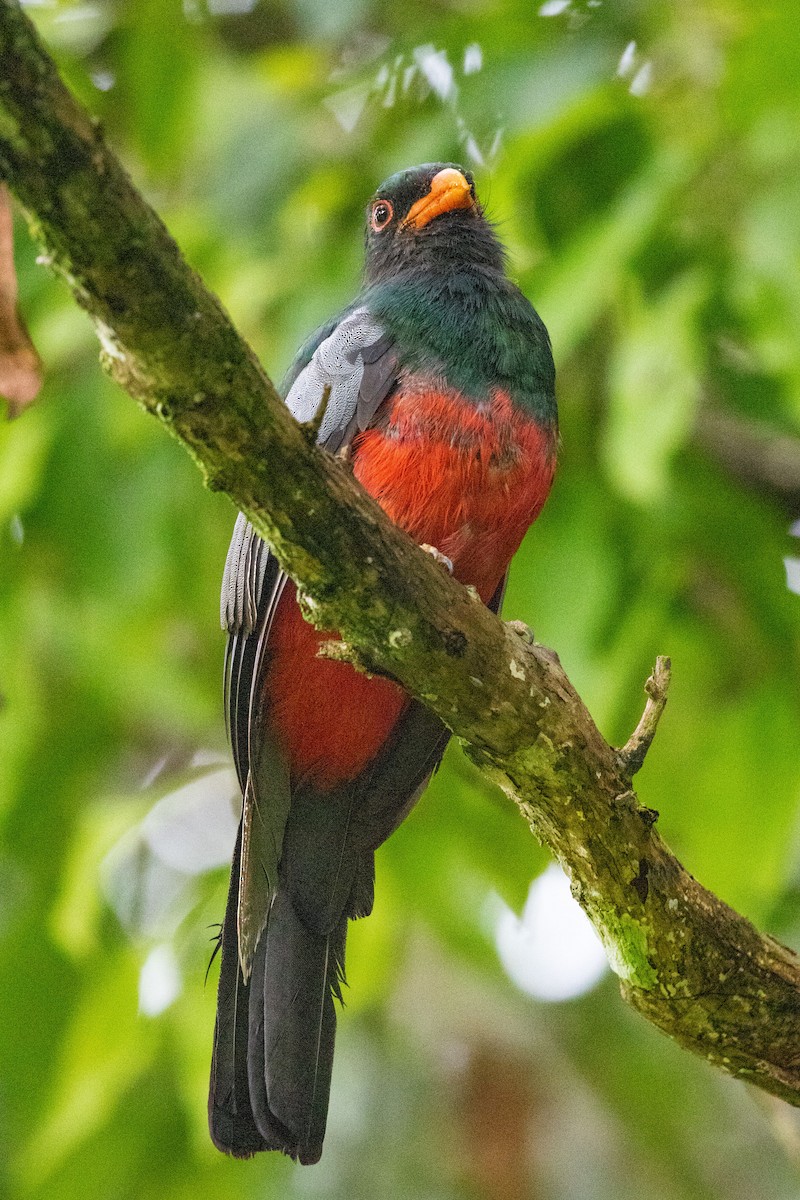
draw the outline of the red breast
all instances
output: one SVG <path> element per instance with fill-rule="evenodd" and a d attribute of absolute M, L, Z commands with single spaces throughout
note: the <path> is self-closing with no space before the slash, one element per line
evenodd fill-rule
<path fill-rule="evenodd" d="M 512 405 L 507 395 L 497 391 L 486 404 L 468 403 L 454 392 L 411 380 L 396 394 L 382 422 L 357 436 L 353 445 L 354 474 L 394 521 L 418 542 L 433 545 L 453 561 L 455 576 L 464 584 L 472 584 L 486 603 L 493 595 L 526 531 L 539 512 L 551 487 L 555 464 L 555 439 L 552 431 L 537 425 Z M 319 643 L 337 635 L 316 631 L 301 618 L 293 588 L 285 589 L 270 634 L 270 662 L 264 683 L 271 722 L 289 758 L 293 779 L 309 778 L 325 790 L 359 774 L 378 753 L 408 701 L 405 692 L 388 680 L 366 677 L 348 666 L 316 657 Z"/>

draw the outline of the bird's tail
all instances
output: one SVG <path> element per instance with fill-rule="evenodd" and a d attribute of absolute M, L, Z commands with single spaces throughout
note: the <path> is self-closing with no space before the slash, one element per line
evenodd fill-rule
<path fill-rule="evenodd" d="M 334 931 L 321 935 L 310 930 L 297 914 L 288 894 L 279 886 L 271 906 L 268 922 L 259 940 L 249 981 L 244 983 L 238 959 L 236 909 L 238 894 L 238 844 L 222 937 L 222 954 L 209 1100 L 210 1136 L 219 1149 L 241 1158 L 263 1149 L 278 1149 L 307 1164 L 320 1160 L 328 1110 L 336 1021 L 333 997 L 341 998 L 347 919 L 343 917 Z"/>
<path fill-rule="evenodd" d="M 341 1001 L 340 984 L 343 978 L 347 918 L 329 934 L 321 936 L 309 930 L 296 913 L 289 896 L 279 888 L 272 906 L 268 927 L 262 942 L 265 951 L 254 962 L 250 1001 L 250 1054 L 248 1064 L 250 1093 L 257 1124 L 261 1124 L 266 1106 L 270 1118 L 290 1133 L 291 1141 L 288 1150 L 305 1163 L 317 1162 L 321 1154 L 326 1123 L 333 1060 L 336 1023 L 333 995 Z"/>

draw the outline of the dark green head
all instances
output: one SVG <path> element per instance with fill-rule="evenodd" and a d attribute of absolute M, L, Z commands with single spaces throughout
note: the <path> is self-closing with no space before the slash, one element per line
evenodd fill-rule
<path fill-rule="evenodd" d="M 371 284 L 395 277 L 405 271 L 441 270 L 464 263 L 503 271 L 504 252 L 476 196 L 474 182 L 470 173 L 453 163 L 430 163 L 398 172 L 385 181 L 372 198 L 367 209 L 366 248 L 366 283 Z"/>

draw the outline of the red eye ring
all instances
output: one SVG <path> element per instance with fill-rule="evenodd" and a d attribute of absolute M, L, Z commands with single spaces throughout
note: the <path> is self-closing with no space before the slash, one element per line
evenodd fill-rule
<path fill-rule="evenodd" d="M 371 227 L 375 232 L 379 232 L 387 226 L 392 220 L 394 213 L 392 204 L 387 200 L 378 200 L 372 205 L 370 220 Z"/>

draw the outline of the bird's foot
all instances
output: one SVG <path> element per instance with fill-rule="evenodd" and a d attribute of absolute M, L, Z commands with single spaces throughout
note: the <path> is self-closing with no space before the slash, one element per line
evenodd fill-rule
<path fill-rule="evenodd" d="M 445 568 L 451 576 L 453 573 L 453 564 L 452 560 L 439 551 L 437 548 L 429 544 L 423 543 L 419 547 L 431 556 L 437 563 Z"/>

